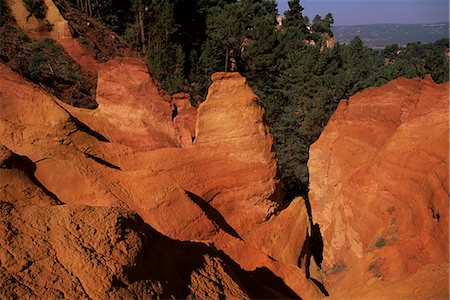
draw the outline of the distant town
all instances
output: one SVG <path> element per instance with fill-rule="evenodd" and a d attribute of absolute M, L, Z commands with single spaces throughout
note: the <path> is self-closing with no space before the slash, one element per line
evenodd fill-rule
<path fill-rule="evenodd" d="M 429 43 L 449 36 L 449 22 L 439 22 L 441 23 L 425 24 L 384 24 L 362 25 L 349 25 L 333 26 L 332 30 L 334 34 L 334 38 L 341 43 L 345 43 L 351 41 L 354 37 L 358 36 L 362 39 L 366 46 L 376 49 L 384 48 L 386 45 L 397 44 L 400 46 L 405 46 L 409 43 L 418 42 Z"/>

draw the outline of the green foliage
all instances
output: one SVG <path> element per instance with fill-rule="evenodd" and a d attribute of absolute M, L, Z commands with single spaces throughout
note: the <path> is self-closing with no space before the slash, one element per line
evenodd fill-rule
<path fill-rule="evenodd" d="M 334 19 L 331 13 L 329 13 L 322 19 L 321 15 L 316 15 L 312 23 L 311 30 L 315 33 L 319 33 L 323 34 L 324 33 L 328 34 L 328 36 L 332 37 L 333 33 L 331 29 L 332 24 L 334 23 Z"/>
<path fill-rule="evenodd" d="M 289 1 L 288 2 L 289 8 L 290 9 L 285 12 L 285 18 L 283 22 L 283 27 L 288 28 L 290 27 L 298 29 L 304 33 L 308 33 L 306 26 L 308 25 L 309 21 L 308 17 L 304 16 L 303 16 L 302 12 L 304 9 L 300 4 L 300 0 L 291 0 Z"/>
<path fill-rule="evenodd" d="M 400 49 L 399 45 L 397 44 L 390 44 L 392 45 L 388 45 L 383 49 L 382 54 L 384 57 L 391 60 L 396 58 L 397 57 L 397 53 Z"/>
<path fill-rule="evenodd" d="M 39 64 L 44 60 L 44 56 L 40 53 L 35 53 L 32 57 L 30 62 L 29 65 L 28 70 L 30 74 L 32 80 L 37 80 L 41 77 L 42 73 L 41 68 L 40 70 Z"/>
<path fill-rule="evenodd" d="M 201 54 L 195 70 L 192 70 L 197 80 L 197 84 L 195 87 L 196 92 L 205 97 L 206 97 L 207 88 L 210 84 L 210 77 L 212 73 L 219 71 L 223 69 L 224 60 L 222 55 L 216 55 L 219 53 L 224 53 L 223 44 L 219 40 L 212 38 L 208 38 L 202 46 L 201 50 Z"/>
<path fill-rule="evenodd" d="M 438 83 L 442 83 L 449 80 L 449 60 L 445 55 L 448 48 L 448 38 L 442 39 L 432 44 L 413 43 L 409 44 L 405 48 L 401 48 L 396 45 L 390 45 L 386 47 L 382 53 L 383 57 L 389 60 L 389 63 L 383 71 L 383 75 L 390 80 L 402 76 L 408 78 L 419 77 L 423 78 L 425 74 L 431 74 L 434 81 Z"/>
<path fill-rule="evenodd" d="M 211 72 L 224 71 L 233 71 L 250 72 L 256 76 L 253 80 L 257 81 L 256 74 L 261 77 L 269 72 L 259 72 L 262 70 L 266 71 L 276 68 L 277 64 L 275 49 L 278 43 L 276 33 L 274 29 L 277 13 L 275 1 L 271 0 L 258 1 L 252 0 L 243 0 L 238 2 L 226 3 L 208 8 L 206 18 L 206 34 L 198 64 L 193 77 L 198 80 L 197 90 L 203 94 L 209 84 L 209 78 Z"/>
<path fill-rule="evenodd" d="M 28 73 L 32 81 L 44 84 L 54 90 L 62 97 L 72 97 L 71 101 L 75 101 L 73 104 L 77 105 L 82 102 L 88 103 L 89 95 L 91 91 L 94 87 L 96 83 L 89 81 L 94 78 L 86 78 L 82 73 L 78 65 L 70 58 L 65 54 L 64 50 L 51 39 L 46 39 L 38 43 L 34 43 L 31 49 L 30 58 L 28 66 Z M 97 105 L 94 104 L 87 104 L 91 108 Z M 60 92 L 61 89 L 65 90 Z"/>
<path fill-rule="evenodd" d="M 173 7 L 169 0 L 159 0 L 153 2 L 149 7 L 149 15 L 151 16 L 148 21 L 149 26 L 148 37 L 148 57 L 149 67 L 152 72 L 162 83 L 163 87 L 171 93 L 181 91 L 184 83 L 184 68 L 185 58 L 183 50 L 180 44 L 176 42 L 175 35 L 177 31 L 177 27 L 174 23 L 173 16 Z"/>
<path fill-rule="evenodd" d="M 97 104 L 94 98 L 95 92 L 96 79 L 95 75 L 82 72 L 76 62 L 71 59 L 60 46 L 56 44 L 53 40 L 47 39 L 38 42 L 30 38 L 21 30 L 18 27 L 5 4 L 4 0 L 0 0 L 2 11 L 2 18 L 3 22 L 0 28 L 0 34 L 2 37 L 2 47 L 0 47 L 0 61 L 26 78 L 41 85 L 62 100 L 70 104 L 87 108 L 95 108 Z"/>
<path fill-rule="evenodd" d="M 110 28 L 118 34 L 123 35 L 126 29 L 127 24 L 133 22 L 134 20 L 133 14 L 130 13 L 131 7 L 131 1 L 111 0 L 103 0 L 101 1 L 93 1 L 92 5 L 93 7 L 93 13 L 97 20 L 98 20 Z"/>
<path fill-rule="evenodd" d="M 383 248 L 386 244 L 387 242 L 385 238 L 383 237 L 379 237 L 376 242 L 375 245 L 378 248 Z"/>

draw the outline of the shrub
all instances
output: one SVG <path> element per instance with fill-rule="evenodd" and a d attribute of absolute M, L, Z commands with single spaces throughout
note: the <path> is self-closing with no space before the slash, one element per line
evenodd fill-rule
<path fill-rule="evenodd" d="M 384 237 L 379 237 L 375 244 L 375 245 L 377 248 L 381 248 L 385 246 L 387 241 L 386 240 Z"/>
<path fill-rule="evenodd" d="M 26 35 L 17 25 L 8 8 L 5 3 L 5 0 L 0 0 L 1 18 L 0 35 L 2 39 L 0 50 L 0 62 L 5 64 L 25 78 L 39 84 L 49 92 L 68 104 L 79 107 L 90 108 L 94 108 L 98 105 L 95 100 L 96 74 L 82 71 L 77 63 L 57 44 L 53 40 L 47 39 L 39 42 Z M 51 27 L 50 23 L 41 20 L 42 26 Z"/>
<path fill-rule="evenodd" d="M 53 30 L 54 26 L 54 25 L 47 20 L 43 20 L 40 24 L 38 30 L 40 32 L 51 32 Z"/>
<path fill-rule="evenodd" d="M 395 206 L 391 206 L 387 208 L 387 210 L 389 213 L 393 213 L 395 210 L 396 209 Z"/>
<path fill-rule="evenodd" d="M 42 76 L 42 71 L 39 66 L 40 62 L 44 60 L 44 58 L 42 54 L 40 53 L 35 53 L 32 57 L 30 62 L 29 65 L 28 70 L 32 80 L 36 80 Z"/>
<path fill-rule="evenodd" d="M 47 7 L 45 4 L 44 0 L 23 0 L 23 2 L 25 6 L 30 13 L 31 14 L 27 17 L 29 18 L 32 14 L 33 15 L 38 19 L 44 19 L 46 15 L 47 11 Z"/>
<path fill-rule="evenodd" d="M 333 266 L 332 272 L 333 274 L 337 274 L 342 272 L 345 271 L 346 267 L 347 267 L 345 263 L 343 262 L 337 262 L 339 263 L 334 263 Z"/>

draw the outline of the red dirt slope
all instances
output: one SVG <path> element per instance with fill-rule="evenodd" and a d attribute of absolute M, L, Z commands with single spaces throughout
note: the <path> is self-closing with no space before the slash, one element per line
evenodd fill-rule
<path fill-rule="evenodd" d="M 326 267 L 330 288 L 344 298 L 349 296 L 394 298 L 399 297 L 448 297 L 448 197 L 448 88 L 448 84 L 437 85 L 428 76 L 425 80 L 400 78 L 378 88 L 370 88 L 350 98 L 348 102 L 342 101 L 317 142 L 311 146 L 309 165 L 310 175 L 310 198 L 314 221 L 320 225 L 324 243 L 324 266 Z M 397 292 L 383 294 L 379 289 L 384 286 Z M 428 275 L 428 284 L 416 282 Z M 356 292 L 363 287 L 360 293 Z"/>

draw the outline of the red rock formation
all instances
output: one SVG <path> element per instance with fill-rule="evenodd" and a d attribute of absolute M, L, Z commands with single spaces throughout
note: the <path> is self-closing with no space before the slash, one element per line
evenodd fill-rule
<path fill-rule="evenodd" d="M 181 143 L 184 148 L 188 148 L 192 147 L 192 144 L 195 137 L 195 129 L 197 113 L 196 109 L 191 105 L 190 100 L 190 95 L 186 93 L 179 93 L 172 96 L 172 100 L 175 106 L 176 111 L 176 115 L 174 118 L 174 124 L 179 134 Z"/>
<path fill-rule="evenodd" d="M 116 208 L 108 208 L 60 205 L 47 207 L 37 206 L 17 207 L 7 202 L 0 202 L 0 266 L 0 297 L 5 298 L 89 298 L 96 299 L 113 298 L 138 299 L 158 297 L 171 298 L 217 299 L 223 297 L 239 299 L 266 297 L 281 298 L 296 296 L 281 280 L 272 275 L 268 275 L 261 271 L 246 272 L 224 255 L 211 246 L 199 243 L 174 241 L 162 236 L 147 225 L 135 214 Z M 267 276 L 265 282 L 260 280 Z"/>
<path fill-rule="evenodd" d="M 310 198 L 314 221 L 320 225 L 324 243 L 324 264 L 332 290 L 340 297 L 386 297 L 390 298 L 405 297 L 448 297 L 448 227 L 448 84 L 437 85 L 428 76 L 425 80 L 400 78 L 378 88 L 370 88 L 341 103 L 319 138 L 311 147 L 309 164 L 310 176 Z M 428 280 L 438 280 L 439 284 L 427 286 L 418 280 L 431 276 Z M 380 288 L 386 288 L 386 294 L 381 293 Z"/>
<path fill-rule="evenodd" d="M 14 153 L 4 146 L 0 144 L 0 199 L 16 205 L 24 206 L 35 205 L 40 205 L 44 206 L 61 204 L 61 202 L 57 199 L 35 178 L 34 174 L 36 167 L 34 163 L 28 158 L 24 156 L 20 156 Z"/>
<path fill-rule="evenodd" d="M 2 90 L 0 129 L 3 143 L 14 152 L 26 157 L 33 167 L 32 175 L 54 199 L 35 186 L 26 205 L 58 204 L 115 207 L 135 210 L 145 222 L 169 237 L 181 240 L 203 240 L 212 242 L 249 272 L 259 268 L 258 274 L 263 282 L 273 274 L 283 279 L 297 295 L 316 297 L 322 294 L 297 266 L 301 248 L 304 243 L 308 220 L 301 199 L 277 216 L 273 215 L 279 206 L 280 200 L 275 156 L 272 150 L 272 139 L 263 120 L 263 114 L 256 97 L 238 74 L 216 74 L 208 98 L 199 109 L 196 140 L 190 149 L 182 149 L 176 126 L 171 115 L 173 103 L 150 77 L 139 60 L 123 59 L 99 65 L 98 109 L 94 111 L 71 107 L 50 96 L 40 88 L 26 81 L 5 66 L 1 66 L 0 86 Z M 29 184 L 29 173 L 15 176 L 8 168 L 8 181 L 1 181 L 5 191 L 15 181 L 16 199 L 28 199 L 20 185 Z M 206 295 L 213 295 L 214 288 L 201 283 L 193 284 Z M 97 296 L 111 295 L 109 280 Z M 210 276 L 214 277 L 215 268 L 221 267 L 212 261 L 213 266 Z M 125 74 L 128 80 L 119 80 L 121 74 Z M 5 149 L 5 158 L 13 155 Z M 183 107 L 178 100 L 178 106 L 182 115 Z M 9 203 L 17 203 L 6 197 Z M 283 290 L 284 283 L 278 286 Z"/>
<path fill-rule="evenodd" d="M 271 138 L 262 120 L 262 111 L 242 77 L 236 74 L 215 80 L 214 93 L 219 115 L 240 126 L 248 126 L 250 130 L 241 132 L 241 137 L 215 126 L 214 138 L 210 138 L 200 125 L 198 131 L 199 142 L 189 149 L 173 147 L 150 150 L 118 138 L 128 131 L 131 135 L 134 124 L 126 122 L 131 108 L 139 101 L 130 92 L 128 101 L 121 104 L 125 109 L 116 109 L 114 117 L 120 122 L 120 111 L 124 112 L 122 130 L 113 131 L 115 127 L 105 115 L 102 105 L 114 105 L 114 96 L 105 97 L 111 102 L 101 102 L 97 111 L 69 107 L 22 78 L 5 66 L 1 66 L 0 86 L 2 90 L 0 129 L 3 143 L 20 156 L 2 147 L 2 201 L 3 233 L 8 235 L 1 238 L 2 248 L 13 254 L 14 258 L 2 253 L 2 265 L 9 266 L 1 271 L 3 295 L 19 294 L 42 297 L 86 295 L 93 298 L 143 296 L 147 290 L 154 295 L 208 298 L 221 295 L 233 298 L 263 297 L 317 297 L 322 294 L 296 265 L 305 237 L 307 222 L 306 211 L 300 199 L 279 215 L 270 217 L 278 206 L 274 194 L 277 188 L 276 161 L 270 145 Z M 165 251 L 148 254 L 152 261 L 142 261 L 146 241 L 138 237 L 134 225 L 125 240 L 116 240 L 116 228 L 131 217 L 129 213 L 109 207 L 120 207 L 137 211 L 145 222 L 170 237 L 183 240 L 205 240 L 213 243 L 242 266 L 243 270 L 228 257 L 195 244 L 181 255 L 176 242 L 164 246 L 164 237 L 157 235 L 155 242 Z M 233 88 L 246 93 L 233 104 L 247 112 L 238 119 L 234 111 L 219 106 L 229 100 L 220 90 Z M 179 255 L 178 261 L 201 261 L 204 269 L 191 268 L 181 275 L 170 261 Z M 211 100 L 207 100 L 199 112 L 200 120 L 213 123 Z M 164 107 L 171 103 L 150 97 L 148 106 L 164 116 Z M 165 269 L 164 273 L 141 275 L 145 266 L 153 270 Z M 140 90 L 124 80 L 125 85 L 116 90 Z M 157 121 L 170 128 L 171 117 Z M 56 262 L 55 269 L 42 271 L 52 261 Z M 63 203 L 67 205 L 43 209 L 34 205 L 52 206 Z M 214 280 L 227 287 L 218 289 L 210 280 Z M 117 247 L 136 254 L 114 252 Z M 10 238 L 12 228 L 17 228 L 17 234 Z M 244 161 L 250 154 L 254 156 L 254 161 Z M 90 208 L 82 205 L 101 206 L 106 208 Z M 146 234 L 154 229 L 138 229 Z M 41 246 L 32 248 L 33 240 Z M 48 258 L 42 261 L 38 258 L 45 254 Z M 261 145 L 262 155 L 254 143 Z M 161 261 L 159 265 L 152 264 L 154 260 Z M 108 64 L 120 66 L 119 61 Z M 102 278 L 94 283 L 91 278 Z M 34 226 L 24 227 L 25 222 Z"/>
<path fill-rule="evenodd" d="M 15 295 L 43 298 L 62 297 L 123 298 L 141 298 L 145 296 L 209 298 L 288 297 L 319 298 L 322 294 L 297 265 L 309 223 L 303 200 L 299 199 L 279 213 L 281 198 L 276 158 L 272 148 L 272 140 L 257 98 L 238 73 L 216 73 L 206 101 L 195 111 L 186 95 L 175 95 L 172 99 L 149 74 L 146 65 L 138 59 L 120 58 L 99 65 L 70 35 L 67 24 L 50 0 L 45 0 L 50 12 L 46 16 L 57 28 L 50 34 L 85 69 L 93 68 L 98 74 L 97 95 L 98 108 L 94 110 L 75 108 L 63 103 L 37 86 L 28 82 L 4 65 L 0 65 L 0 136 L 5 147 L 1 148 L 0 190 L 3 201 L 0 208 L 2 216 L 0 246 L 0 267 L 0 295 L 7 298 Z M 16 7 L 23 7 L 21 1 L 13 1 Z M 213 246 L 187 241 L 205 241 Z M 31 26 L 27 32 L 33 33 L 36 28 Z M 141 219 L 129 211 L 137 211 Z"/>
<path fill-rule="evenodd" d="M 179 143 L 172 120 L 173 105 L 168 94 L 161 90 L 153 78 L 149 76 L 148 68 L 141 60 L 133 59 L 115 59 L 99 66 L 97 89 L 97 101 L 99 105 L 98 109 L 93 113 L 100 124 L 94 127 L 100 126 L 103 131 L 110 141 L 129 146 L 139 151 L 170 147 L 177 147 Z"/>

